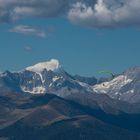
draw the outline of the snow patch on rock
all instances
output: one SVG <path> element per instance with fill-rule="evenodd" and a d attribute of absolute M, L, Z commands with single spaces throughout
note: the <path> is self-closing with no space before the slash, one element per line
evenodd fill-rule
<path fill-rule="evenodd" d="M 98 84 L 92 87 L 93 91 L 97 93 L 107 93 L 112 90 L 114 91 L 118 91 L 124 86 L 129 83 L 133 81 L 133 80 L 128 78 L 127 76 L 121 75 L 108 82 L 104 82 L 100 84 Z M 117 92 L 116 94 L 118 94 Z"/>
<path fill-rule="evenodd" d="M 25 87 L 21 87 L 22 91 L 27 92 L 33 94 L 44 94 L 46 90 L 45 87 L 41 86 L 37 86 L 39 87 L 33 87 L 33 89 L 28 89 Z"/>
<path fill-rule="evenodd" d="M 52 70 L 50 71 L 55 71 L 59 69 L 61 67 L 59 61 L 55 59 L 51 59 L 50 61 L 44 62 L 39 63 L 32 66 L 26 68 L 26 70 L 34 72 L 39 73 L 43 72 L 46 68 L 47 71 Z"/>

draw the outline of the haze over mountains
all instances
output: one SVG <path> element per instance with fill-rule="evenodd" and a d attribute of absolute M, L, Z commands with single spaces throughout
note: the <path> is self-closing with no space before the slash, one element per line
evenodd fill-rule
<path fill-rule="evenodd" d="M 12 72 L 6 71 L 0 74 L 0 107 L 1 111 L 0 116 L 0 138 L 6 140 L 23 140 L 28 139 L 30 140 L 34 139 L 45 140 L 59 140 L 71 139 L 88 140 L 92 139 L 105 140 L 118 140 L 122 139 L 135 140 L 140 140 L 140 68 L 138 67 L 132 68 L 127 70 L 121 74 L 116 75 L 114 78 L 103 79 L 98 79 L 94 77 L 84 77 L 77 75 L 73 76 L 66 72 L 61 66 L 58 60 L 52 58 L 52 60 L 34 65 L 17 72 Z"/>

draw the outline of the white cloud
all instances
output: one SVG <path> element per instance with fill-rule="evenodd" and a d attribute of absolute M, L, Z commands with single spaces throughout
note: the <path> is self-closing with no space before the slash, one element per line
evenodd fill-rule
<path fill-rule="evenodd" d="M 5 22 L 14 21 L 21 18 L 31 17 L 42 18 L 54 17 L 59 16 L 63 16 L 69 19 L 70 21 L 79 25 L 81 25 L 94 28 L 107 28 L 114 27 L 135 26 L 140 26 L 140 17 L 139 19 L 140 11 L 140 0 L 0 0 L 0 22 Z"/>
<path fill-rule="evenodd" d="M 24 49 L 27 51 L 31 51 L 32 49 L 32 47 L 28 45 L 29 46 L 24 46 Z"/>
<path fill-rule="evenodd" d="M 73 5 L 72 10 L 71 8 L 68 14 L 68 19 L 74 23 L 85 26 L 96 28 L 107 28 L 114 27 L 133 26 L 140 26 L 140 17 L 139 19 L 140 11 L 140 0 L 97 0 L 97 3 L 92 5 L 87 6 L 85 3 L 81 2 L 77 2 L 77 3 Z"/>
<path fill-rule="evenodd" d="M 46 32 L 38 28 L 33 27 L 25 25 L 19 25 L 17 26 L 13 27 L 15 28 L 10 29 L 10 32 L 19 33 L 20 34 L 33 36 L 42 37 L 42 38 L 46 37 Z"/>

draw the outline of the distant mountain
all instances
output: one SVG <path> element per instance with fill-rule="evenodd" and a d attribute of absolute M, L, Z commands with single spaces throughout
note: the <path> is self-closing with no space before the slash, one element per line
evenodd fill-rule
<path fill-rule="evenodd" d="M 51 93 L 63 98 L 76 100 L 73 98 L 76 98 L 77 100 L 83 102 L 83 100 L 81 101 L 81 98 L 85 97 L 84 98 L 84 103 L 87 102 L 87 104 L 89 99 L 98 104 L 98 107 L 104 108 L 102 100 L 107 100 L 107 105 L 109 101 L 111 107 L 114 103 L 117 109 L 120 105 L 121 103 L 119 102 L 122 102 L 130 104 L 138 104 L 138 107 L 135 109 L 131 109 L 134 111 L 139 111 L 140 95 L 139 93 L 140 91 L 139 87 L 140 83 L 140 68 L 138 67 L 133 68 L 129 69 L 123 73 L 115 76 L 113 79 L 109 78 L 103 78 L 97 79 L 94 77 L 84 77 L 77 75 L 73 76 L 66 72 L 61 66 L 58 60 L 52 59 L 51 61 L 39 63 L 29 67 L 17 72 L 12 72 L 6 71 L 0 74 L 0 88 L 1 92 L 19 92 L 31 94 L 35 95 L 38 94 L 42 94 Z M 121 112 L 122 110 L 124 111 L 123 107 L 120 107 Z M 126 111 L 125 109 L 126 112 L 131 112 L 130 109 Z M 115 102 L 117 102 L 117 107 Z"/>
<path fill-rule="evenodd" d="M 115 99 L 131 103 L 136 103 L 140 102 L 140 70 L 139 66 L 134 68 L 128 69 L 128 70 L 121 74 L 117 76 L 113 79 L 109 81 L 105 82 L 100 83 L 102 84 L 97 84 L 92 87 L 94 92 L 100 94 L 100 93 L 105 94 L 114 99 Z"/>
<path fill-rule="evenodd" d="M 88 84 L 92 85 L 96 84 L 97 81 L 96 78 L 89 78 L 77 76 L 72 76 L 63 70 L 60 65 L 58 60 L 53 60 L 53 59 L 47 62 L 41 63 L 40 63 L 30 67 L 28 67 L 21 71 L 17 72 L 12 72 L 14 73 L 7 71 L 5 72 L 0 75 L 0 89 L 5 90 L 9 90 L 20 91 L 29 93 L 34 94 L 44 94 L 48 92 L 56 94 L 58 96 L 64 97 L 72 93 L 81 92 L 88 92 L 89 90 L 89 86 Z"/>
<path fill-rule="evenodd" d="M 79 75 L 75 75 L 74 78 L 75 79 L 78 81 L 83 82 L 81 83 L 85 83 L 91 86 L 95 85 L 96 83 L 97 85 L 98 80 L 94 77 L 84 77 Z"/>
<path fill-rule="evenodd" d="M 137 67 L 129 69 L 121 74 L 117 75 L 113 78 L 101 78 L 97 79 L 94 77 L 84 77 L 77 75 L 73 76 L 66 72 L 61 66 L 58 60 L 53 59 L 47 62 L 43 62 L 26 68 L 20 71 L 14 72 L 6 71 L 0 74 L 0 140 L 23 140 L 27 139 L 32 140 L 63 140 L 67 139 L 80 140 L 93 140 L 91 139 L 100 140 L 118 140 L 122 139 L 132 140 L 139 140 L 140 138 L 140 68 Z"/>

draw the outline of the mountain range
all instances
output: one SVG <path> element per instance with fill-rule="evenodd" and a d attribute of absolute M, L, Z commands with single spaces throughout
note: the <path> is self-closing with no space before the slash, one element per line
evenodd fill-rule
<path fill-rule="evenodd" d="M 122 140 L 139 140 L 140 138 L 140 67 L 131 68 L 120 74 L 115 75 L 113 78 L 105 78 L 85 77 L 77 75 L 74 76 L 66 72 L 61 66 L 58 60 L 52 58 L 50 61 L 39 63 L 16 72 L 6 71 L 0 74 L 0 110 L 1 108 L 0 117 L 0 140 L 26 140 L 24 139 L 33 140 L 31 139 L 40 140 L 63 140 L 67 139 L 82 140 Z"/>

